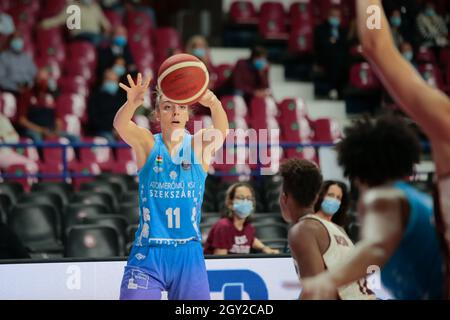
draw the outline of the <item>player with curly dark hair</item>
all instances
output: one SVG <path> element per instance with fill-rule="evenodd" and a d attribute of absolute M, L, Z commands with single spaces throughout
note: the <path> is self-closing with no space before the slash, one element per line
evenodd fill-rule
<path fill-rule="evenodd" d="M 360 197 L 359 213 L 362 224 L 361 240 L 355 248 L 351 256 L 339 267 L 303 281 L 303 297 L 313 299 L 332 299 L 336 290 L 366 275 L 376 268 L 381 269 L 381 279 L 386 288 L 398 299 L 440 299 L 444 297 L 444 262 L 433 217 L 433 202 L 430 196 L 417 190 L 404 181 L 413 173 L 414 165 L 420 158 L 418 139 L 401 118 L 388 115 L 375 120 L 363 119 L 345 130 L 345 137 L 337 146 L 339 164 L 343 167 L 345 173 L 359 189 Z"/>
<path fill-rule="evenodd" d="M 313 163 L 305 160 L 291 159 L 281 165 L 279 174 L 283 177 L 282 191 L 280 198 L 280 205 L 283 217 L 286 221 L 294 224 L 290 229 L 288 239 L 297 273 L 301 277 L 311 277 L 327 270 L 333 270 L 350 256 L 354 246 L 342 228 L 316 214 L 314 208 L 322 183 L 322 175 L 318 167 Z M 366 278 L 362 277 L 342 288 L 336 289 L 333 293 L 333 299 L 355 299 L 362 300 L 375 298 L 374 294 L 366 287 Z"/>

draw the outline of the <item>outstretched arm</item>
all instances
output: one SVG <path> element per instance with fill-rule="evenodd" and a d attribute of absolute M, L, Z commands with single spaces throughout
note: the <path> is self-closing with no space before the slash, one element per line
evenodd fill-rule
<path fill-rule="evenodd" d="M 382 192 L 374 191 L 368 194 L 367 203 L 367 213 L 365 213 L 362 234 L 362 239 L 356 246 L 351 256 L 346 263 L 333 270 L 321 274 L 313 278 L 306 279 L 302 282 L 303 288 L 302 295 L 310 299 L 331 299 L 335 289 L 368 276 L 368 267 L 375 266 L 381 268 L 390 258 L 398 246 L 403 236 L 404 224 L 404 215 L 402 209 L 403 195 L 398 191 L 390 189 Z"/>
<path fill-rule="evenodd" d="M 388 22 L 382 8 L 381 0 L 356 0 L 358 30 L 364 54 L 374 67 L 377 74 L 386 88 L 403 110 L 411 116 L 423 129 L 435 145 L 437 140 L 450 141 L 450 100 L 444 93 L 429 86 L 416 71 L 412 65 L 403 58 L 395 46 L 391 34 Z M 367 23 L 369 17 L 368 8 L 375 5 L 381 12 L 381 28 L 377 29 L 369 29 Z"/>
<path fill-rule="evenodd" d="M 209 128 L 203 129 L 196 133 L 194 137 L 194 146 L 196 154 L 199 155 L 204 168 L 206 170 L 215 152 L 220 149 L 223 144 L 228 133 L 229 125 L 227 115 L 219 99 L 214 94 L 214 93 L 208 89 L 199 102 L 204 106 L 207 107 L 211 110 L 211 115 L 213 124 L 213 128 Z"/>
<path fill-rule="evenodd" d="M 129 87 L 124 84 L 120 83 L 120 87 L 127 92 L 127 101 L 118 111 L 115 116 L 113 125 L 120 136 L 135 152 L 138 164 L 138 168 L 140 168 L 144 165 L 151 150 L 154 144 L 154 138 L 150 131 L 145 128 L 139 127 L 131 120 L 136 110 L 143 102 L 145 93 L 149 86 L 151 79 L 150 75 L 143 85 L 142 80 L 142 76 L 139 72 L 136 85 L 130 75 L 127 76 L 129 83 Z"/>

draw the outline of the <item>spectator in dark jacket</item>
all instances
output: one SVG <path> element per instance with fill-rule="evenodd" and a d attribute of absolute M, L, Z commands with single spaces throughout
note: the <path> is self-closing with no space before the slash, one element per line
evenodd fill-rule
<path fill-rule="evenodd" d="M 112 68 L 117 58 L 122 58 L 125 60 L 125 65 L 127 72 L 132 72 L 136 71 L 135 62 L 129 47 L 128 42 L 127 31 L 125 27 L 120 26 L 115 29 L 110 43 L 105 46 L 100 48 L 98 52 L 98 78 L 101 79 L 106 69 Z"/>
<path fill-rule="evenodd" d="M 91 94 L 88 104 L 88 120 L 91 133 L 95 135 L 105 137 L 110 142 L 115 142 L 115 135 L 113 127 L 113 122 L 115 115 L 120 107 L 127 100 L 123 90 L 119 90 L 119 76 L 111 69 L 107 69 L 104 74 L 102 85 Z"/>
<path fill-rule="evenodd" d="M 341 26 L 341 10 L 337 7 L 333 7 L 330 9 L 328 21 L 318 26 L 315 31 L 315 50 L 318 64 L 324 67 L 326 76 L 330 86 L 329 97 L 336 100 L 342 93 L 343 86 L 346 82 L 348 69 L 346 60 L 348 51 L 347 34 L 347 30 Z"/>
<path fill-rule="evenodd" d="M 230 78 L 231 84 L 235 94 L 242 95 L 248 104 L 254 96 L 263 97 L 270 95 L 271 93 L 269 82 L 269 64 L 267 58 L 267 52 L 265 48 L 257 46 L 253 48 L 249 59 L 242 59 L 237 62 Z"/>

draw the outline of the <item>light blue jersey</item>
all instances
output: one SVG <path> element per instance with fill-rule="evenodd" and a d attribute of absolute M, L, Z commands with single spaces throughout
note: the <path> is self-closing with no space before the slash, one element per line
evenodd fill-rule
<path fill-rule="evenodd" d="M 403 191 L 410 206 L 408 222 L 399 246 L 381 272 L 382 282 L 389 289 L 396 299 L 406 300 L 407 299 L 443 299 L 444 270 L 443 259 L 441 251 L 441 247 L 434 222 L 433 206 L 433 202 L 431 197 L 421 192 L 404 182 L 397 182 L 394 187 Z"/>
<path fill-rule="evenodd" d="M 140 224 L 135 236 L 135 246 L 160 245 L 174 245 L 183 244 L 193 240 L 201 241 L 201 233 L 199 227 L 201 216 L 201 209 L 204 191 L 205 181 L 207 174 L 196 159 L 192 146 L 192 135 L 186 132 L 179 153 L 172 158 L 162 139 L 161 133 L 154 135 L 155 143 L 146 163 L 138 173 L 139 183 Z"/>

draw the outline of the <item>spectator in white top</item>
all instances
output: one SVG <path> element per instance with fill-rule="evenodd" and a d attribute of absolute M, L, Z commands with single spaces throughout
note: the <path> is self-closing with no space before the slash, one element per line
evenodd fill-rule
<path fill-rule="evenodd" d="M 444 18 L 442 17 L 436 12 L 434 3 L 430 1 L 425 2 L 424 10 L 417 16 L 417 26 L 420 36 L 422 40 L 422 45 L 430 47 L 445 47 L 448 43 L 448 29 L 445 22 Z"/>
<path fill-rule="evenodd" d="M 102 30 L 108 33 L 111 27 L 99 4 L 94 0 L 77 0 L 69 2 L 68 6 L 75 5 L 80 8 L 80 29 L 74 28 L 69 31 L 74 40 L 87 40 L 91 42 L 95 45 L 98 45 L 103 39 Z M 40 26 L 45 29 L 56 27 L 65 24 L 69 16 L 66 11 L 66 6 L 64 10 L 54 17 L 48 18 L 41 22 Z"/>

